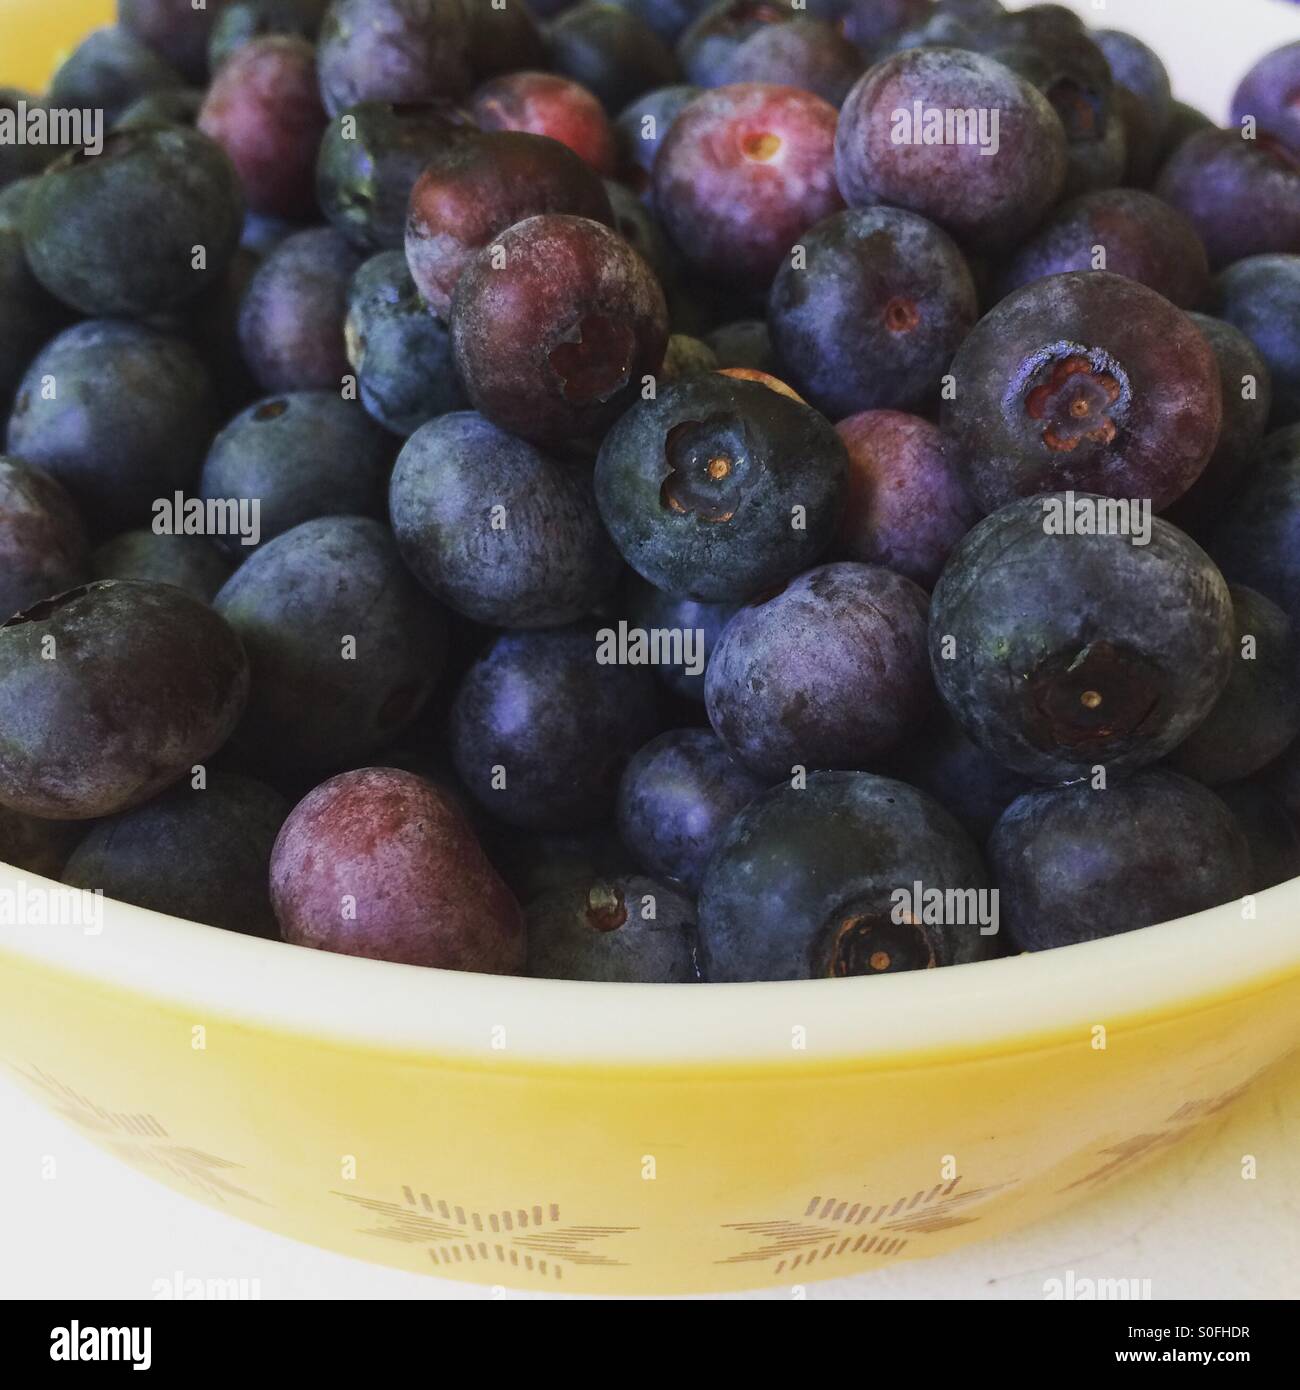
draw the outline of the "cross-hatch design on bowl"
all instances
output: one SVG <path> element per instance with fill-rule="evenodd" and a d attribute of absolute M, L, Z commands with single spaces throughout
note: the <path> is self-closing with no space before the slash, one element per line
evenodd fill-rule
<path fill-rule="evenodd" d="M 337 1191 L 333 1194 L 383 1218 L 379 1226 L 358 1228 L 360 1234 L 401 1243 L 427 1245 L 430 1259 L 442 1272 L 447 1266 L 497 1263 L 561 1281 L 565 1265 L 616 1267 L 628 1264 L 593 1246 L 639 1229 L 631 1226 L 562 1225 L 558 1203 L 534 1204 L 484 1212 L 436 1198 L 403 1185 L 401 1202 L 364 1197 Z"/>
<path fill-rule="evenodd" d="M 810 1198 L 800 1219 L 728 1223 L 723 1228 L 741 1232 L 761 1244 L 716 1261 L 719 1265 L 774 1260 L 773 1276 L 843 1256 L 897 1256 L 903 1252 L 912 1236 L 925 1236 L 977 1221 L 980 1217 L 967 1211 L 1001 1190 L 1016 1185 L 1014 1181 L 960 1190 L 964 1178 L 960 1175 L 880 1205 L 817 1195 Z"/>
<path fill-rule="evenodd" d="M 232 1180 L 232 1170 L 240 1170 L 243 1165 L 203 1150 L 174 1142 L 164 1124 L 148 1111 L 113 1111 L 86 1097 L 69 1085 L 32 1064 L 26 1067 L 9 1063 L 15 1073 L 50 1099 L 55 1110 L 67 1121 L 88 1134 L 123 1162 L 153 1177 L 164 1173 L 186 1184 L 211 1200 L 225 1205 L 230 1198 L 237 1198 L 265 1207 L 272 1205 Z"/>

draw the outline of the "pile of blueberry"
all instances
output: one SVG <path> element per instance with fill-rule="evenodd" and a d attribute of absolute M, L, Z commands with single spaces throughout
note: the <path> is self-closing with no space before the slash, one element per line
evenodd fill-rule
<path fill-rule="evenodd" d="M 1009 11 L 993 0 L 262 0 L 119 0 L 119 24 L 88 36 L 41 96 L 0 89 L 0 130 L 61 129 L 56 113 L 102 113 L 103 130 L 72 148 L 0 139 L 0 422 L 0 682 L 0 860 L 200 923 L 350 954 L 446 968 L 618 981 L 768 980 L 914 970 L 1095 939 L 1245 898 L 1300 871 L 1300 41 L 1267 56 L 1243 79 L 1227 129 L 1175 99 L 1158 55 L 1053 3 Z"/>

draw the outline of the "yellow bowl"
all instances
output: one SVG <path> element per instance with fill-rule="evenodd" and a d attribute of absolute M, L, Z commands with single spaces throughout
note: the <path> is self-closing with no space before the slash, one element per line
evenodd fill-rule
<path fill-rule="evenodd" d="M 796 1284 L 946 1251 L 1060 1210 L 1171 1147 L 1300 1044 L 1300 881 L 1182 921 L 1084 946 L 930 973 L 872 979 L 729 986 L 605 986 L 460 975 L 333 956 L 229 934 L 108 901 L 89 929 L 36 922 L 55 885 L 0 866 L 0 1059 L 13 1076 L 107 1149 L 167 1183 L 261 1226 L 358 1257 L 487 1284 L 594 1293 L 668 1293 Z M 107 0 L 63 0 L 54 8 L 0 2 L 0 82 L 43 83 L 51 54 L 105 15 Z"/>

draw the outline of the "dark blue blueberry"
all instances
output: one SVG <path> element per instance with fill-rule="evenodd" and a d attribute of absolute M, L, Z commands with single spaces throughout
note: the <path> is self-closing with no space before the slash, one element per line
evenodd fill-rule
<path fill-rule="evenodd" d="M 272 847 L 291 806 L 285 798 L 253 778 L 213 771 L 197 789 L 190 780 L 149 804 L 106 819 L 94 826 L 72 854 L 62 874 L 64 883 L 155 911 L 250 935 L 278 937 L 269 894 L 269 872 Z"/>
<path fill-rule="evenodd" d="M 1257 590 L 1277 603 L 1289 616 L 1293 624 L 1300 622 L 1300 423 L 1269 435 L 1255 453 L 1252 473 L 1213 534 L 1209 549 L 1229 580 Z"/>
<path fill-rule="evenodd" d="M 24 253 L 21 231 L 21 215 L 36 179 L 25 179 L 10 184 L 0 192 L 0 412 L 8 413 L 13 394 L 36 353 L 71 317 L 69 311 L 46 291 L 32 275 Z"/>
<path fill-rule="evenodd" d="M 0 722 L 7 732 L 0 746 L 0 803 L 25 814 L 50 818 L 84 820 L 128 809 L 147 801 L 218 750 L 233 730 L 249 691 L 249 663 L 238 637 L 212 609 L 172 585 L 104 580 L 75 588 L 32 606 L 0 626 Z"/>
<path fill-rule="evenodd" d="M 778 374 L 833 419 L 876 408 L 904 410 L 937 401 L 941 376 L 979 316 L 976 288 L 963 254 L 947 234 L 920 216 L 893 208 L 875 207 L 844 211 L 822 221 L 801 237 L 804 256 L 785 259 L 772 285 L 768 303 L 768 322 L 780 365 Z"/>
<path fill-rule="evenodd" d="M 640 749 L 624 772 L 618 799 L 618 827 L 624 842 L 646 872 L 671 884 L 679 884 L 691 897 L 698 893 L 706 867 L 720 838 L 736 815 L 770 784 L 737 762 L 714 733 L 703 729 L 680 729 L 663 733 Z"/>
<path fill-rule="evenodd" d="M 1275 603 L 1245 586 L 1231 586 L 1236 634 L 1233 663 L 1227 686 L 1209 715 L 1170 755 L 1169 767 L 1209 786 L 1245 779 L 1274 761 L 1300 733 L 1300 654 L 1291 620 Z"/>
<path fill-rule="evenodd" d="M 29 178 L 40 173 L 43 168 L 63 151 L 58 147 L 52 147 L 48 144 L 7 139 L 0 143 L 0 191 L 20 179 Z M 16 129 L 20 127 L 25 113 L 29 124 L 33 113 L 43 108 L 45 104 L 41 98 L 17 88 L 0 87 L 0 113 L 11 114 Z"/>
<path fill-rule="evenodd" d="M 966 488 L 950 441 L 936 425 L 912 415 L 893 411 L 871 411 L 845 418 L 836 427 L 849 456 L 849 490 L 840 528 L 838 548 L 847 558 L 891 569 L 931 590 L 953 548 L 979 518 L 980 514 Z"/>
<path fill-rule="evenodd" d="M 591 90 L 613 114 L 647 90 L 672 84 L 680 74 L 672 52 L 649 25 L 630 10 L 601 0 L 581 0 L 568 8 L 547 29 L 552 69 Z"/>
<path fill-rule="evenodd" d="M 1223 423 L 1214 453 L 1191 488 L 1164 513 L 1170 521 L 1197 536 L 1212 523 L 1221 519 L 1223 506 L 1231 500 L 1255 458 L 1269 421 L 1272 404 L 1271 370 L 1246 334 L 1225 321 L 1193 313 L 1189 316 L 1209 342 L 1219 367 L 1224 408 Z"/>
<path fill-rule="evenodd" d="M 34 358 L 19 388 L 7 430 L 7 451 L 53 475 L 73 495 L 92 530 L 110 531 L 144 523 L 151 518 L 153 502 L 193 483 L 216 426 L 216 408 L 210 378 L 198 356 L 180 339 L 136 324 L 113 320 L 93 320 L 80 323 L 57 336 Z M 48 379 L 58 384 L 56 392 L 48 389 Z"/>
<path fill-rule="evenodd" d="M 232 572 L 232 565 L 206 536 L 158 533 L 150 529 L 139 529 L 121 533 L 98 547 L 90 556 L 89 571 L 94 579 L 140 580 L 175 585 L 205 602 L 210 602 Z"/>
<path fill-rule="evenodd" d="M 1032 952 L 1099 939 L 1194 914 L 1244 896 L 1250 889 L 1252 869 L 1246 838 L 1222 799 L 1196 782 L 1166 771 L 1149 771 L 1099 791 L 1086 783 L 1035 791 L 1018 799 L 1005 812 L 990 838 L 989 857 L 1003 918 L 1016 946 Z"/>
<path fill-rule="evenodd" d="M 338 390 L 349 370 L 344 332 L 349 286 L 362 259 L 339 233 L 330 228 L 313 228 L 290 235 L 268 254 L 251 281 L 240 311 L 239 334 L 247 363 L 265 392 L 323 389 Z"/>
<path fill-rule="evenodd" d="M 189 301 L 224 274 L 239 243 L 245 213 L 238 181 L 227 157 L 215 143 L 200 133 L 177 125 L 118 132 L 107 137 L 100 155 L 76 150 L 52 164 L 36 182 L 23 213 L 24 246 L 31 271 L 52 294 L 88 316 L 145 317 L 165 312 Z"/>
<path fill-rule="evenodd" d="M 860 51 L 828 21 L 795 12 L 786 23 L 761 25 L 756 31 L 741 40 L 723 62 L 720 83 L 765 82 L 792 86 L 814 93 L 838 108 L 865 67 Z"/>
<path fill-rule="evenodd" d="M 201 82 L 207 77 L 207 50 L 211 29 L 228 0 L 196 8 L 193 0 L 117 0 L 118 21 L 121 26 L 180 70 L 191 82 Z"/>
<path fill-rule="evenodd" d="M 272 35 L 287 35 L 315 41 L 330 0 L 227 0 L 218 11 L 212 24 L 207 49 L 208 67 L 213 73 L 236 51 L 257 39 Z"/>
<path fill-rule="evenodd" d="M 909 209 L 940 225 L 964 242 L 1000 248 L 1030 232 L 1059 197 L 1065 185 L 1068 164 L 1066 132 L 1050 103 L 1031 83 L 991 58 L 961 49 L 909 49 L 869 69 L 844 102 L 835 141 L 835 167 L 841 193 L 850 206 L 861 207 L 883 202 Z M 968 129 L 962 142 L 924 143 L 928 124 L 955 111 L 998 113 L 995 149 L 991 115 L 984 130 Z M 917 102 L 923 106 L 920 127 L 909 132 L 895 113 L 914 118 Z"/>
<path fill-rule="evenodd" d="M 872 55 L 889 47 L 898 35 L 924 22 L 931 14 L 933 7 L 932 0 L 835 0 L 836 17 L 843 31 L 865 54 Z M 825 8 L 825 0 L 819 5 L 813 4 L 814 14 Z"/>
<path fill-rule="evenodd" d="M 1015 799 L 1034 788 L 1032 781 L 1008 768 L 972 741 L 945 710 L 916 734 L 888 760 L 891 774 L 929 794 L 953 815 L 979 845 L 984 843 L 1000 816 Z"/>
<path fill-rule="evenodd" d="M 1173 100 L 1169 74 L 1158 55 L 1134 36 L 1120 31 L 1094 31 L 1092 38 L 1106 56 L 1114 76 L 1116 109 L 1124 125 L 1127 156 L 1123 182 L 1134 187 L 1149 187 L 1160 165 L 1166 132 L 1173 116 Z"/>
<path fill-rule="evenodd" d="M 681 663 L 660 664 L 655 667 L 656 674 L 670 690 L 680 696 L 703 703 L 705 698 L 704 679 L 708 661 L 722 631 L 736 610 L 734 605 L 702 602 L 670 595 L 632 574 L 629 588 L 628 611 L 630 624 L 646 632 L 690 634 L 689 641 L 698 642 L 697 659 L 703 663 L 703 670 L 687 669 L 696 664 L 685 656 Z"/>
<path fill-rule="evenodd" d="M 635 874 L 637 866 L 614 828 L 604 827 L 587 831 L 558 833 L 532 833 L 490 821 L 482 837 L 490 859 L 513 893 L 525 907 L 555 890 L 590 884 L 594 880 Z M 471 803 L 470 810 L 483 814 L 476 803 Z"/>
<path fill-rule="evenodd" d="M 667 45 L 672 46 L 695 19 L 710 6 L 713 0 L 614 0 L 614 2 L 629 10 L 645 23 Z"/>
<path fill-rule="evenodd" d="M 1209 269 L 1205 248 L 1195 228 L 1180 212 L 1152 194 L 1132 188 L 1111 188 L 1084 195 L 1064 205 L 1006 262 L 999 277 L 998 298 L 1003 298 L 1033 281 L 1068 272 L 1103 270 L 1141 282 L 1183 309 L 1192 309 L 1203 303 L 1209 284 Z M 1105 263 L 1099 265 L 1099 247 Z"/>
<path fill-rule="evenodd" d="M 183 86 L 184 80 L 179 72 L 124 27 L 111 26 L 94 30 L 73 51 L 54 74 L 48 95 L 49 104 L 54 108 L 90 110 L 102 109 L 105 126 L 111 126 L 129 105 L 143 95 L 158 90 Z"/>
<path fill-rule="evenodd" d="M 636 98 L 623 109 L 615 122 L 622 176 L 640 193 L 648 188 L 656 156 L 663 140 L 679 112 L 700 93 L 701 89 L 688 83 L 653 89 Z"/>
<path fill-rule="evenodd" d="M 646 667 L 601 663 L 595 627 L 584 625 L 558 630 L 503 634 L 469 670 L 457 693 L 450 721 L 455 768 L 472 796 L 499 821 L 529 829 L 555 831 L 583 829 L 597 824 L 612 812 L 622 771 L 631 755 L 657 731 L 655 683 Z"/>
<path fill-rule="evenodd" d="M 1018 289 L 983 318 L 959 349 L 949 369 L 955 385 L 942 410 L 943 426 L 956 442 L 974 498 L 988 512 L 1018 496 L 1069 490 L 1149 500 L 1161 511 L 1186 491 L 1204 469 L 1214 449 L 1222 422 L 1222 396 L 1218 365 L 1208 342 L 1187 316 L 1153 290 L 1114 273 L 1087 271 L 1053 276 Z"/>
<path fill-rule="evenodd" d="M 440 104 L 402 105 L 368 102 L 341 113 L 330 121 L 320 147 L 316 170 L 316 196 L 325 218 L 361 252 L 403 248 L 413 186 L 427 164 L 470 133 L 451 110 Z"/>
<path fill-rule="evenodd" d="M 928 596 L 916 583 L 882 568 L 841 561 L 808 571 L 771 598 L 742 606 L 724 630 L 708 664 L 705 701 L 712 726 L 732 754 L 767 779 L 789 777 L 795 768 L 865 768 L 875 765 L 924 722 L 933 705 L 933 690 L 926 654 Z"/>
<path fill-rule="evenodd" d="M 844 447 L 829 424 L 810 408 L 759 383 L 714 375 L 687 378 L 632 407 L 605 437 L 596 465 L 596 492 L 601 514 L 619 550 L 638 573 L 667 592 L 712 602 L 739 602 L 774 584 L 779 584 L 813 564 L 831 541 L 845 492 L 847 463 Z"/>
<path fill-rule="evenodd" d="M 1214 122 L 1200 110 L 1180 101 L 1175 101 L 1171 118 L 1165 134 L 1160 160 L 1161 169 L 1191 136 L 1214 127 Z"/>
<path fill-rule="evenodd" d="M 358 405 L 329 391 L 291 393 L 257 402 L 235 418 L 216 436 L 203 467 L 199 491 L 204 499 L 238 499 L 258 502 L 259 535 L 254 543 L 237 534 L 221 535 L 215 541 L 230 558 L 241 562 L 253 552 L 254 544 L 263 544 L 303 522 L 323 516 L 384 516 L 384 490 L 392 452 L 391 440 Z"/>
<path fill-rule="evenodd" d="M 648 878 L 630 876 L 593 881 L 559 889 L 532 902 L 526 910 L 528 943 L 526 972 L 530 977 L 632 983 L 694 983 L 700 978 L 696 958 L 697 937 L 694 904 L 682 895 Z"/>
<path fill-rule="evenodd" d="M 671 334 L 658 380 L 664 384 L 670 384 L 688 376 L 714 372 L 719 369 L 718 359 L 712 349 L 700 339 L 682 334 Z"/>
<path fill-rule="evenodd" d="M 365 101 L 412 103 L 465 96 L 472 84 L 469 57 L 470 29 L 463 0 L 333 0 L 322 25 L 318 45 L 321 93 L 331 116 Z"/>
<path fill-rule="evenodd" d="M 367 517 L 327 517 L 305 522 L 270 541 L 249 557 L 217 594 L 215 606 L 244 641 L 252 667 L 252 691 L 236 742 L 271 765 L 329 768 L 355 764 L 395 738 L 419 715 L 440 675 L 446 652 L 446 618 L 406 573 L 387 527 Z"/>
<path fill-rule="evenodd" d="M 1300 79 L 1300 40 L 1276 49 L 1261 59 L 1243 78 L 1234 95 L 1232 106 L 1232 123 L 1240 129 L 1247 119 L 1253 119 L 1260 133 L 1279 141 L 1300 159 Z"/>
<path fill-rule="evenodd" d="M 1166 162 L 1155 189 L 1159 196 L 1184 213 L 1204 241 L 1212 269 L 1223 268 L 1243 259 L 1271 253 L 1300 253 L 1300 158 L 1276 142 L 1244 139 L 1239 132 L 1212 128 L 1189 136 Z"/>
<path fill-rule="evenodd" d="M 957 547 L 935 589 L 931 606 L 930 651 L 938 690 L 952 715 L 976 742 L 1013 768 L 1046 782 L 1088 776 L 1098 764 L 1114 775 L 1158 760 L 1182 742 L 1210 713 L 1230 677 L 1235 632 L 1229 588 L 1207 555 L 1175 526 L 1154 517 L 1146 544 L 1108 519 L 1102 499 L 1082 495 L 1031 498 L 1012 503 L 981 522 Z M 1058 523 L 1064 517 L 1075 529 L 1062 535 Z M 1081 514 L 1092 532 L 1077 529 Z"/>
<path fill-rule="evenodd" d="M 619 557 L 600 524 L 587 467 L 553 458 L 471 412 L 458 412 L 429 422 L 409 439 L 394 468 L 390 490 L 390 510 L 396 541 L 409 568 L 429 591 L 472 620 L 498 627 L 525 628 L 559 626 L 591 612 L 613 587 L 621 570 Z"/>
<path fill-rule="evenodd" d="M 72 587 L 86 577 L 88 553 L 86 534 L 80 515 L 66 491 L 51 477 L 12 458 L 0 455 L 0 620 L 40 600 Z"/>
<path fill-rule="evenodd" d="M 988 879 L 977 849 L 954 819 L 931 797 L 901 782 L 871 774 L 833 771 L 810 775 L 806 787 L 779 786 L 759 796 L 732 821 L 709 864 L 699 899 L 700 958 L 704 977 L 711 982 L 801 979 L 893 973 L 980 960 L 996 954 L 996 932 L 981 933 L 995 924 L 987 893 Z"/>
<path fill-rule="evenodd" d="M 1250 893 L 1258 893 L 1300 876 L 1300 830 L 1281 799 L 1272 780 L 1265 776 L 1215 788 L 1217 793 L 1227 805 L 1245 836 L 1249 847 L 1252 866 L 1252 876 L 1249 886 Z"/>
<path fill-rule="evenodd" d="M 448 330 L 423 301 L 413 281 L 403 251 L 382 252 L 362 265 L 352 280 L 345 331 L 349 361 L 357 375 L 362 403 L 371 416 L 392 433 L 406 438 L 432 418 L 466 407 L 466 400 L 455 370 Z"/>
<path fill-rule="evenodd" d="M 604 187 L 608 195 L 613 216 L 612 225 L 645 260 L 654 272 L 666 294 L 671 293 L 677 270 L 678 258 L 653 214 L 642 200 L 627 185 L 611 180 L 604 180 Z"/>
<path fill-rule="evenodd" d="M 1217 277 L 1212 290 L 1212 312 L 1234 326 L 1250 339 L 1267 365 L 1271 376 L 1273 408 L 1271 422 L 1275 429 L 1300 421 L 1300 307 L 1300 254 L 1254 256 L 1234 264 Z"/>

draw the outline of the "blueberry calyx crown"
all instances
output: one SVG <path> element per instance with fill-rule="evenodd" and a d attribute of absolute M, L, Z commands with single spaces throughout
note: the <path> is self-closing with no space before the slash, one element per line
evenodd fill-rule
<path fill-rule="evenodd" d="M 1084 755 L 1090 749 L 1103 750 L 1116 739 L 1136 736 L 1161 705 L 1165 687 L 1164 673 L 1142 654 L 1122 644 L 1101 640 L 1053 654 L 1042 661 L 1026 678 L 1026 696 L 1029 706 L 1026 727 L 1032 741 L 1045 750 L 1069 749 Z"/>

